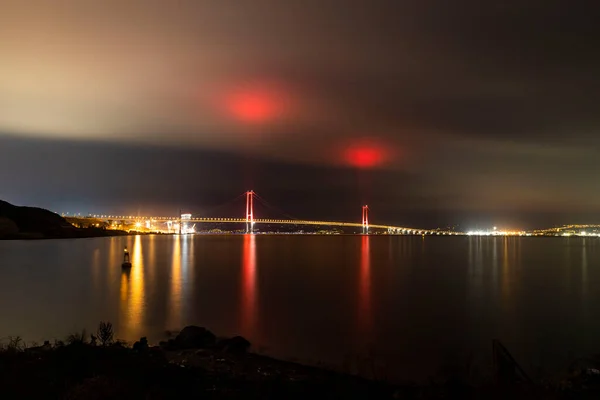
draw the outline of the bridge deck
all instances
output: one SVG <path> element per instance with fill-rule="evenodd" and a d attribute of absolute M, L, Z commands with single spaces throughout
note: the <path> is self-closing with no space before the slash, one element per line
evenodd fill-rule
<path fill-rule="evenodd" d="M 362 223 L 331 221 L 298 220 L 282 219 L 254 219 L 254 224 L 278 224 L 301 225 L 317 225 L 337 227 L 351 227 L 362 228 Z M 67 219 L 78 220 L 86 219 L 109 220 L 116 220 L 126 222 L 141 222 L 150 221 L 160 223 L 179 222 L 179 219 L 175 217 L 142 217 L 120 216 L 103 216 L 79 217 L 67 217 Z M 455 232 L 420 229 L 378 224 L 369 224 L 369 228 L 377 229 L 392 230 L 396 232 L 402 232 L 420 234 L 438 234 L 451 235 L 458 234 Z M 195 223 L 247 223 L 246 219 L 242 218 L 192 218 L 183 220 L 186 222 Z"/>

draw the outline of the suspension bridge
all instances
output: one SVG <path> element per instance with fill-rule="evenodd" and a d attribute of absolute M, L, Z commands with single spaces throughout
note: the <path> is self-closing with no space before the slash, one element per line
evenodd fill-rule
<path fill-rule="evenodd" d="M 181 214 L 175 217 L 167 216 L 135 216 L 113 215 L 89 215 L 85 217 L 64 217 L 70 222 L 80 223 L 85 220 L 108 221 L 120 221 L 124 223 L 137 224 L 139 225 L 150 221 L 154 223 L 165 223 L 170 225 L 177 224 L 180 228 L 184 223 L 191 224 L 221 224 L 225 223 L 238 224 L 245 224 L 245 233 L 254 233 L 256 224 L 311 226 L 321 226 L 343 228 L 358 228 L 362 234 L 367 234 L 376 229 L 388 234 L 427 235 L 458 235 L 463 233 L 443 230 L 433 230 L 413 228 L 382 224 L 370 224 L 369 219 L 369 205 L 362 205 L 362 222 L 352 222 L 330 221 L 299 219 L 279 211 L 288 218 L 283 219 L 255 218 L 254 201 L 256 200 L 269 207 L 274 208 L 251 189 L 237 197 L 234 201 L 245 196 L 245 213 L 239 217 L 198 217 L 191 214 Z"/>

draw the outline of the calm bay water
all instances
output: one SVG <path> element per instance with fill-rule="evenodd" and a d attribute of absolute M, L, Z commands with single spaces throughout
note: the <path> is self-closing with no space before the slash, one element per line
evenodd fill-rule
<path fill-rule="evenodd" d="M 240 334 L 249 339 L 257 350 L 279 357 L 311 363 L 322 362 L 339 367 L 358 355 L 368 355 L 386 365 L 387 373 L 419 378 L 435 372 L 442 363 L 472 354 L 482 366 L 489 364 L 492 338 L 499 338 L 527 370 L 533 365 L 556 366 L 572 357 L 600 352 L 600 238 L 510 238 L 354 236 L 187 236 L 144 236 L 66 240 L 0 242 L 0 337 L 19 335 L 29 342 L 63 337 L 83 328 L 93 331 L 101 319 L 113 322 L 118 338 L 132 342 L 145 335 L 152 343 L 165 339 L 165 332 L 193 324 L 205 326 L 222 336 Z M 123 247 L 128 246 L 134 266 L 129 273 L 121 272 Z"/>

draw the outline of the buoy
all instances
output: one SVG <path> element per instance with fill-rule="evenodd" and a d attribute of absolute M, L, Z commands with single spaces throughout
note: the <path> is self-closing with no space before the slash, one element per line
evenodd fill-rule
<path fill-rule="evenodd" d="M 124 259 L 122 264 L 122 268 L 131 268 L 132 266 L 131 262 L 130 261 L 130 256 L 127 247 L 125 247 L 124 250 Z"/>

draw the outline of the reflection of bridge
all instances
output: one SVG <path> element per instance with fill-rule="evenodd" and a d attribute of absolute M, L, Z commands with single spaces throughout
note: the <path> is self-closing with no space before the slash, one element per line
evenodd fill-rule
<path fill-rule="evenodd" d="M 246 224 L 246 233 L 252 233 L 255 224 L 272 224 L 295 225 L 339 227 L 346 227 L 361 228 L 363 234 L 368 234 L 370 229 L 380 229 L 385 231 L 390 234 L 437 235 L 456 235 L 461 233 L 447 231 L 420 229 L 411 228 L 380 224 L 369 224 L 368 217 L 368 206 L 362 206 L 362 223 L 330 221 L 321 221 L 297 219 L 266 219 L 254 218 L 254 201 L 256 193 L 252 191 L 245 192 L 246 200 L 246 218 L 231 218 L 215 217 L 193 218 L 191 217 L 183 219 L 180 217 L 150 217 L 130 216 L 108 215 L 89 215 L 86 219 L 107 220 L 115 220 L 132 223 L 144 223 L 150 221 L 154 223 L 177 223 L 181 224 L 182 220 L 186 223 L 233 223 Z M 74 220 L 77 218 L 68 218 Z"/>

